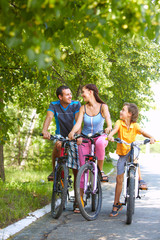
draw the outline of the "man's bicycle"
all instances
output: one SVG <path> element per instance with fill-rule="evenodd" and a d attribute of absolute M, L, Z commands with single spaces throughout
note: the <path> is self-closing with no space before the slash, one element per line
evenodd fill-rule
<path fill-rule="evenodd" d="M 124 142 L 126 141 L 119 139 L 121 138 L 115 138 L 114 141 L 118 143 L 123 144 L 129 145 L 131 149 L 130 152 L 128 159 L 128 160 L 125 165 L 124 180 L 124 186 L 123 184 L 124 192 L 124 197 L 125 201 L 122 204 L 127 206 L 126 217 L 126 222 L 127 224 L 131 224 L 132 222 L 132 215 L 134 214 L 135 204 L 135 200 L 136 198 L 140 198 L 139 191 L 139 180 L 138 169 L 139 165 L 137 161 L 140 153 L 140 149 L 139 146 L 150 142 L 150 139 L 146 139 L 141 141 L 137 141 L 130 143 Z"/>
<path fill-rule="evenodd" d="M 66 137 L 65 139 L 63 136 L 59 135 L 51 135 L 50 140 L 54 141 L 58 141 L 57 140 L 62 142 L 61 157 L 56 158 L 55 165 L 54 174 L 54 178 L 52 194 L 51 207 L 51 213 L 53 218 L 58 219 L 62 213 L 66 203 L 67 199 L 68 198 L 72 202 L 76 201 L 74 200 L 76 199 L 72 196 L 70 196 L 69 191 L 72 187 L 72 180 L 70 175 L 69 174 L 69 168 L 67 167 L 68 155 L 68 150 L 70 150 L 70 143 L 71 141 L 73 142 L 74 140 L 68 141 L 70 140 Z"/>
<path fill-rule="evenodd" d="M 94 138 L 95 138 L 103 134 L 103 132 L 102 132 L 91 135 L 93 136 L 81 134 L 74 138 L 83 137 L 85 140 L 85 142 L 91 142 L 90 150 L 90 154 L 86 155 L 85 156 L 85 164 L 81 166 L 78 172 L 76 182 L 76 196 L 80 211 L 83 217 L 87 220 L 92 221 L 90 220 L 95 220 L 100 212 L 102 204 L 102 192 L 100 178 L 101 180 L 101 173 L 98 168 L 97 163 L 97 158 L 95 154 L 95 147 Z"/>

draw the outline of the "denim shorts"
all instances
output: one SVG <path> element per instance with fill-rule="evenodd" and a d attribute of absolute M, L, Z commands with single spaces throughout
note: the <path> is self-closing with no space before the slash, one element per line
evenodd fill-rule
<path fill-rule="evenodd" d="M 120 175 L 124 173 L 125 164 L 128 159 L 130 152 L 125 155 L 119 155 L 119 158 L 117 164 L 117 175 Z"/>

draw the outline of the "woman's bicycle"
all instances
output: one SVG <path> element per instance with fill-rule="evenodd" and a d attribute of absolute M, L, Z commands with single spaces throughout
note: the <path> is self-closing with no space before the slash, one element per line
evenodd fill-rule
<path fill-rule="evenodd" d="M 76 196 L 80 211 L 83 217 L 87 220 L 92 221 L 90 220 L 95 220 L 100 212 L 102 203 L 102 192 L 100 178 L 101 180 L 101 174 L 98 168 L 97 163 L 97 158 L 95 154 L 95 147 L 94 138 L 95 138 L 103 134 L 103 132 L 102 132 L 91 135 L 93 136 L 81 134 L 75 137 L 76 139 L 79 137 L 83 137 L 87 143 L 91 142 L 90 150 L 90 154 L 86 155 L 85 156 L 85 164 L 81 166 L 78 172 L 76 182 Z"/>
<path fill-rule="evenodd" d="M 68 157 L 68 152 L 70 149 L 70 142 L 68 138 L 66 137 L 65 139 L 63 136 L 59 135 L 51 135 L 50 140 L 54 141 L 58 141 L 57 140 L 62 142 L 61 157 L 57 158 L 56 159 L 54 173 L 54 178 L 52 194 L 51 207 L 51 213 L 53 218 L 58 219 L 62 213 L 66 203 L 68 196 L 68 200 L 71 200 L 69 201 L 74 202 L 75 199 L 69 195 L 69 191 L 72 187 L 72 182 L 71 177 L 69 174 L 69 168 L 67 167 Z M 73 139 L 72 142 L 74 141 Z"/>
<path fill-rule="evenodd" d="M 124 199 L 125 199 L 124 203 L 121 204 L 126 205 L 127 205 L 126 218 L 126 222 L 127 224 L 131 224 L 132 222 L 132 215 L 134 214 L 135 206 L 135 198 L 140 198 L 139 193 L 139 180 L 138 169 L 139 165 L 137 161 L 140 153 L 140 149 L 139 146 L 150 142 L 150 139 L 146 139 L 141 141 L 137 141 L 130 143 L 124 142 L 126 141 L 119 139 L 121 138 L 115 138 L 114 141 L 118 143 L 129 145 L 131 149 L 130 152 L 128 160 L 126 163 L 125 167 L 124 178 L 124 187 L 123 185 L 124 191 Z"/>

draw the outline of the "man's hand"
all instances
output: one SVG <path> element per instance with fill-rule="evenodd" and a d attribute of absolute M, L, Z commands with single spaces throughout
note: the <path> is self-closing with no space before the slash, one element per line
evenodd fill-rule
<path fill-rule="evenodd" d="M 73 140 L 74 139 L 74 135 L 75 133 L 71 131 L 68 135 L 69 140 Z"/>
<path fill-rule="evenodd" d="M 50 139 L 50 135 L 52 135 L 47 131 L 42 131 L 43 137 L 45 139 Z"/>

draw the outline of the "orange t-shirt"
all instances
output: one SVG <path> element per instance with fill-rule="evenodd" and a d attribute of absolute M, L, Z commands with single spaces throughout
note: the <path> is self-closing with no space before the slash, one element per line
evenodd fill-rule
<path fill-rule="evenodd" d="M 117 120 L 115 125 L 119 126 L 118 127 L 118 137 L 123 140 L 127 142 L 127 143 L 131 143 L 131 142 L 135 141 L 136 136 L 137 134 L 141 134 L 140 129 L 141 129 L 138 123 L 131 123 L 130 127 L 129 128 L 129 129 L 127 128 L 126 123 L 122 120 Z M 129 146 L 125 144 L 121 144 L 117 143 L 117 147 L 116 152 L 118 155 L 126 155 L 130 150 L 130 146 Z"/>

